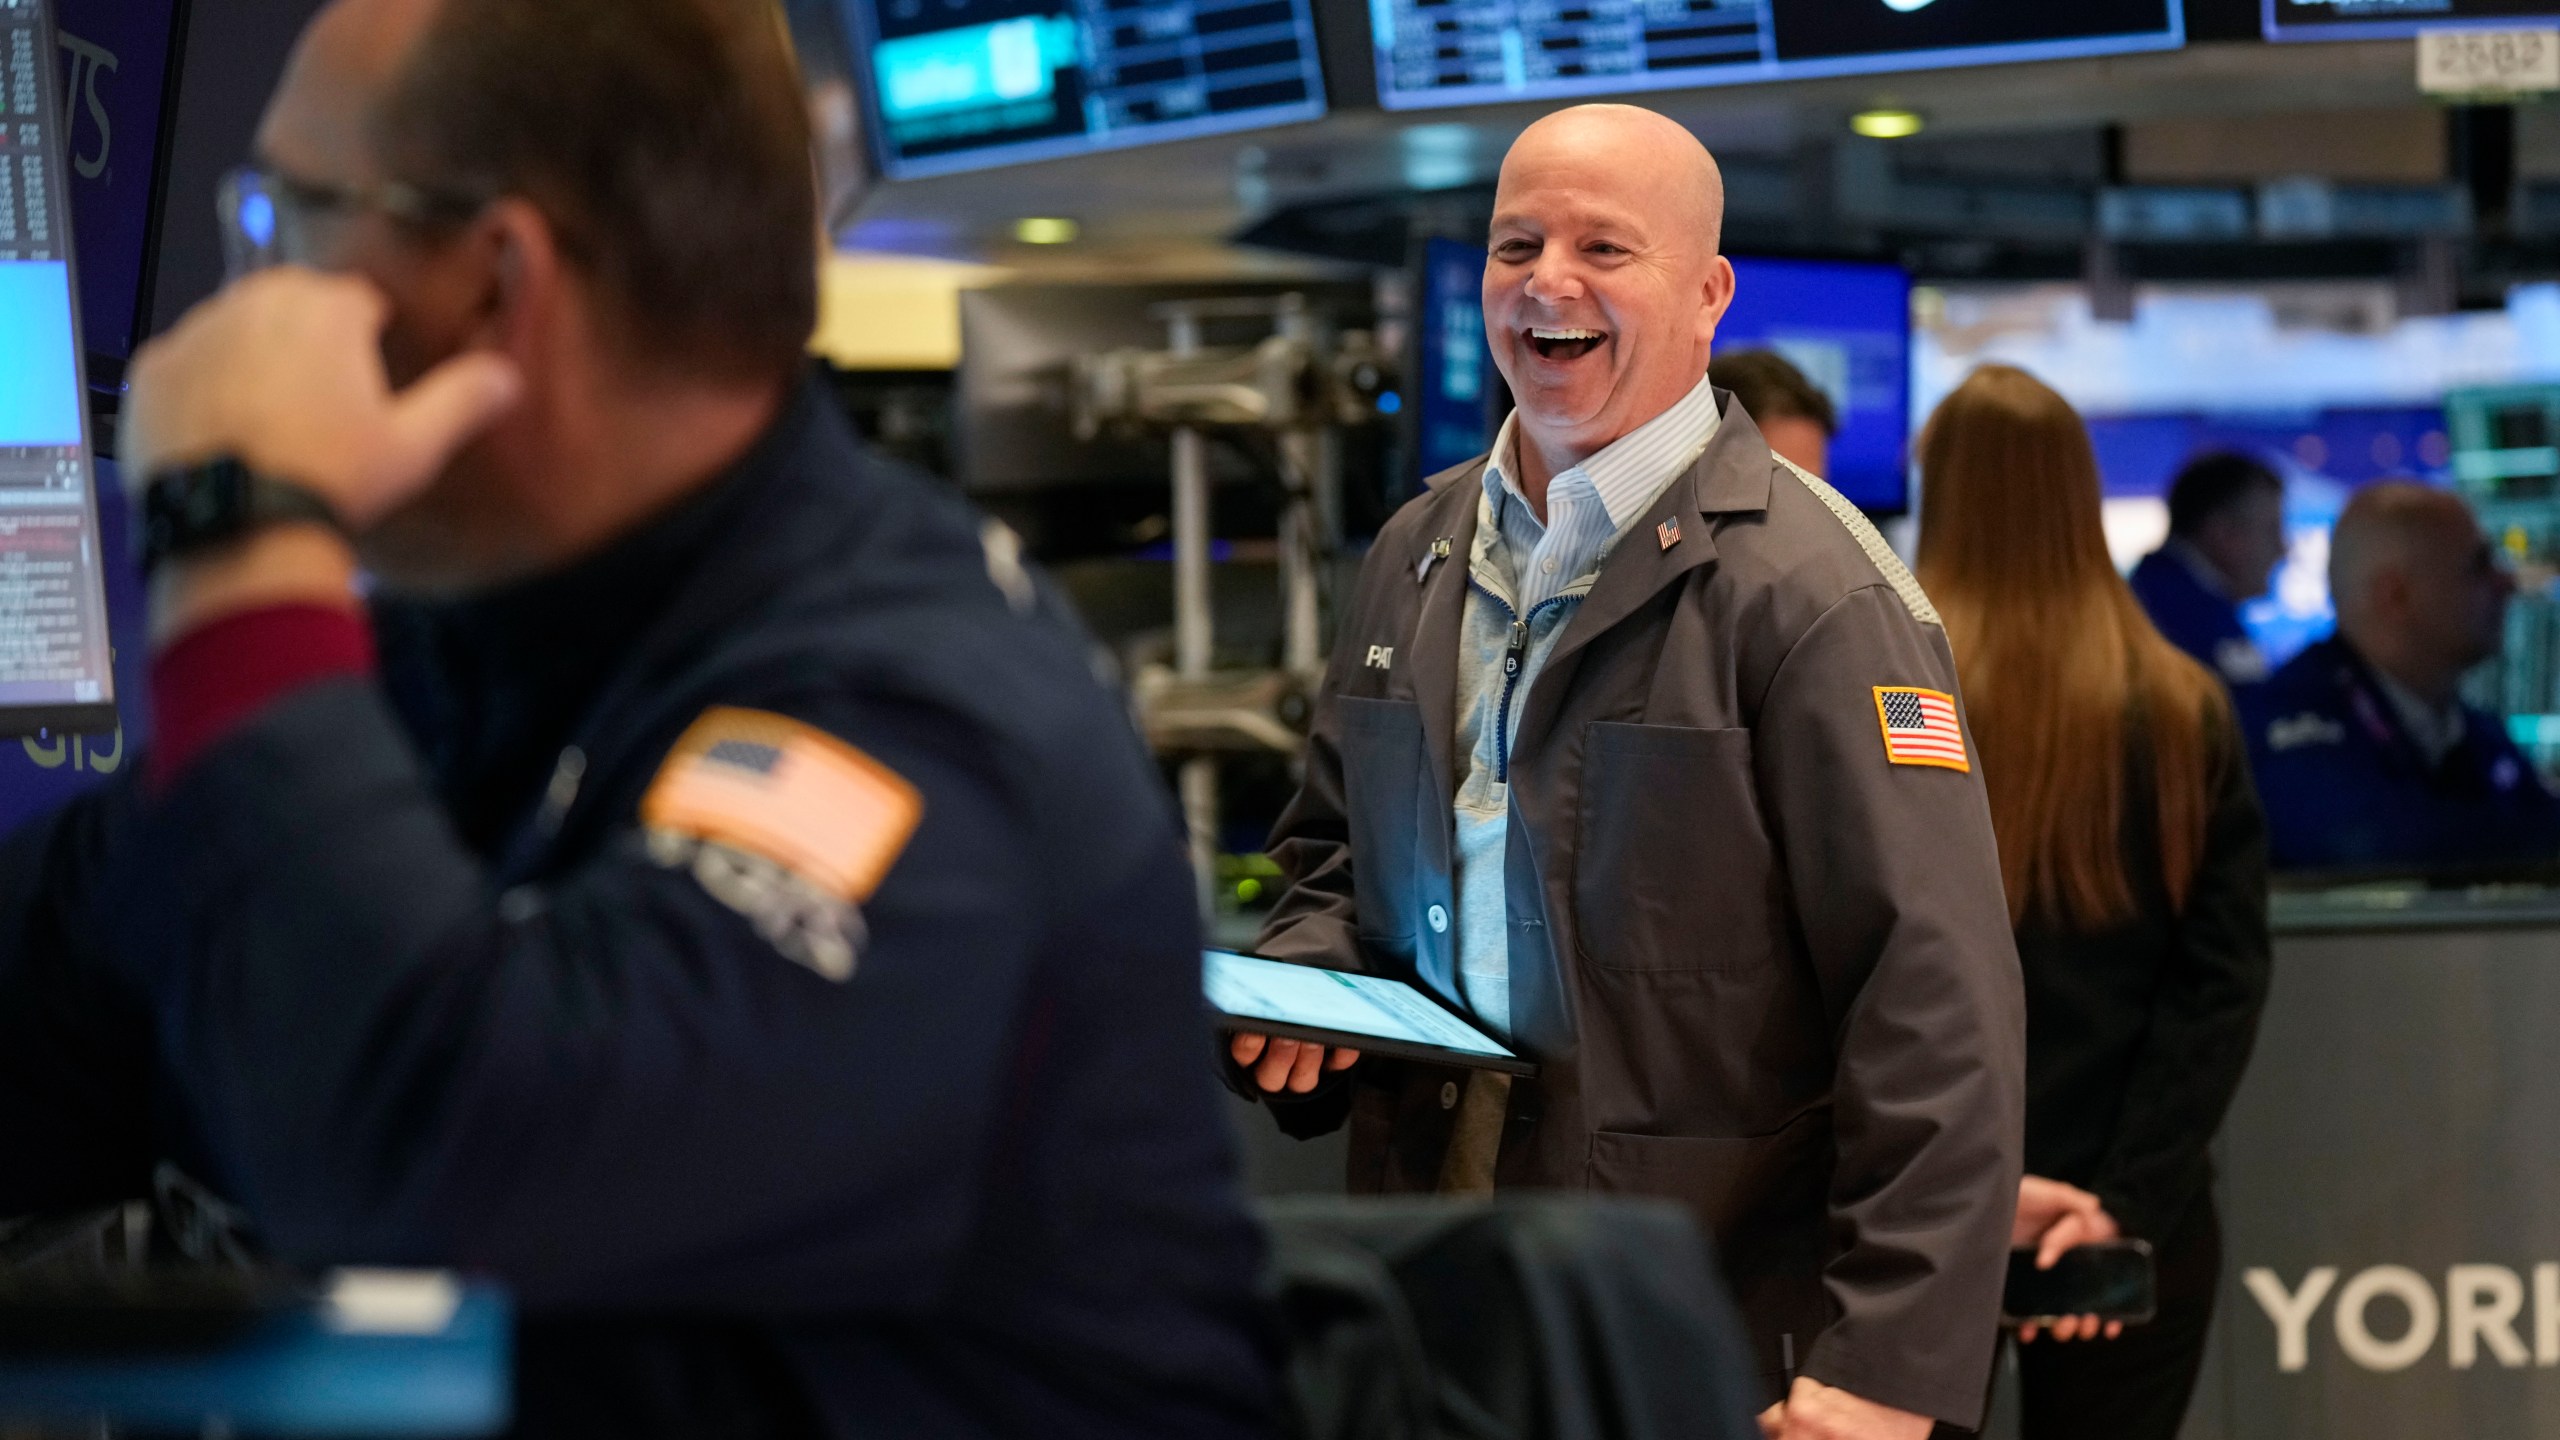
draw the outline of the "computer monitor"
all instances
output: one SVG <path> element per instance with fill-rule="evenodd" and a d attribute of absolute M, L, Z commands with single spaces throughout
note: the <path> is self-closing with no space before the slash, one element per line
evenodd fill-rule
<path fill-rule="evenodd" d="M 1056 0 L 844 0 L 872 135 L 883 171 L 892 178 L 909 178 L 1320 118 L 1326 107 L 1318 40 L 1309 0 L 1198 0 L 1178 5 L 1121 7 Z"/>
<path fill-rule="evenodd" d="M 2270 41 L 2356 40 L 2411 37 L 2421 28 L 2544 25 L 2560 22 L 2560 7 L 2551 0 L 2352 0 L 2261 0 L 2264 32 Z"/>
<path fill-rule="evenodd" d="M 1766 348 L 1786 358 L 1832 401 L 1840 426 L 1830 446 L 1829 482 L 1864 512 L 1878 516 L 1903 514 L 1909 507 L 1908 447 L 1911 431 L 1911 280 L 1901 267 L 1889 263 L 1734 256 L 1737 296 L 1717 331 L 1717 353 Z"/>
<path fill-rule="evenodd" d="M 1826 479 L 1862 510 L 1877 516 L 1901 515 L 1909 506 L 1907 451 L 1910 429 L 1911 281 L 1900 267 L 1886 263 L 1735 256 L 1737 297 L 1717 331 L 1718 353 L 1767 348 L 1787 358 L 1832 400 L 1840 422 Z M 1488 252 L 1480 245 L 1435 238 L 1424 245 L 1414 402 L 1419 472 L 1426 476 L 1484 453 L 1499 418 L 1486 397 L 1498 385 L 1481 319 L 1481 279 Z"/>
<path fill-rule="evenodd" d="M 0 195 L 0 736 L 111 732 L 117 721 L 102 551 L 77 307 L 58 66 L 48 0 L 0 0 Z"/>
<path fill-rule="evenodd" d="M 1590 97 L 1637 91 L 2174 48 L 2185 43 L 2180 0 L 1966 0 L 1962 3 L 1892 0 L 1587 0 L 1565 6 L 1518 0 L 1369 0 L 1381 104 L 1392 109 Z"/>

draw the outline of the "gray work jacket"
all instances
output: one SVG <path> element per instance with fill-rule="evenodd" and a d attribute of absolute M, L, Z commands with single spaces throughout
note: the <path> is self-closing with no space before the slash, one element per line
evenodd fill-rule
<path fill-rule="evenodd" d="M 1891 1406 L 1970 1427 L 1982 1411 L 2021 1162 L 2024 1043 L 2022 985 L 1979 773 L 1889 762 L 1876 686 L 1956 691 L 1954 664 L 1934 610 L 1870 525 L 1826 486 L 1777 459 L 1742 408 L 1723 394 L 1724 426 L 1616 548 L 1526 699 L 1512 750 L 1507 890 L 1514 1034 L 1543 1074 L 1514 1090 L 1496 1183 L 1667 1196 L 1690 1204 L 1713 1233 L 1772 1393 L 1791 1370 Z M 1415 980 L 1453 994 L 1453 734 L 1461 618 L 1484 461 L 1444 473 L 1387 523 L 1365 564 L 1319 699 L 1303 788 L 1281 820 L 1271 850 L 1290 882 L 1258 944 L 1262 954 Z M 1451 1132 L 1451 1072 L 1371 1059 L 1327 1093 L 1273 1107 L 1293 1134 L 1351 1124 L 1351 1188 L 1365 1192 L 1431 1189 Z"/>

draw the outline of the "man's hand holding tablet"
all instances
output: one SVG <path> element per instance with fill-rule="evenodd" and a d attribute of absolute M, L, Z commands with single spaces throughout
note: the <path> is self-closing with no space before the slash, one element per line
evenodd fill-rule
<path fill-rule="evenodd" d="M 1239 1031 L 1230 1037 L 1230 1055 L 1238 1065 L 1251 1068 L 1257 1085 L 1268 1094 L 1286 1090 L 1301 1095 L 1312 1091 L 1324 1073 L 1347 1069 L 1361 1058 L 1358 1050 L 1325 1046 L 1320 1043 Z"/>
<path fill-rule="evenodd" d="M 1396 980 L 1212 950 L 1204 955 L 1204 984 L 1210 1007 L 1231 1035 L 1229 1054 L 1236 1064 L 1250 1069 L 1261 1092 L 1311 1093 L 1325 1076 L 1351 1067 L 1367 1053 L 1460 1067 L 1493 1069 L 1533 1076 L 1536 1068 L 1424 991 Z"/>

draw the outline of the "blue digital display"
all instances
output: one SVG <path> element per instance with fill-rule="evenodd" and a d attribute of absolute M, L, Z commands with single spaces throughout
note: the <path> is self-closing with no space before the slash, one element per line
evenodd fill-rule
<path fill-rule="evenodd" d="M 1765 348 L 1786 357 L 1832 400 L 1842 426 L 1831 447 L 1830 483 L 1864 511 L 1885 516 L 1908 509 L 1911 335 L 1909 277 L 1900 267 L 1882 263 L 1737 257 L 1737 297 L 1717 332 L 1716 353 Z M 1499 419 L 1488 388 L 1499 384 L 1481 320 L 1484 247 L 1435 238 L 1424 245 L 1417 365 L 1417 456 L 1420 476 L 1435 474 L 1485 453 Z"/>
<path fill-rule="evenodd" d="M 1392 109 L 1586 97 L 1636 91 L 2176 48 L 2185 42 L 2180 0 L 1677 0 L 1369 0 L 1381 102 Z"/>
<path fill-rule="evenodd" d="M 107 573 L 118 566 L 101 544 L 96 471 L 91 459 L 67 184 L 76 164 L 68 152 L 48 0 L 0 0 L 0 92 L 15 119 L 0 128 L 0 737 L 33 737 L 37 746 L 64 733 L 97 734 L 116 727 L 113 645 L 106 600 Z"/>
<path fill-rule="evenodd" d="M 67 265 L 61 262 L 0 262 L 0 447 L 76 447 L 82 444 L 82 396 L 74 335 L 71 284 Z"/>
<path fill-rule="evenodd" d="M 1497 380 L 1483 322 L 1482 282 L 1489 252 L 1482 246 L 1437 237 L 1425 242 L 1415 428 L 1419 473 L 1424 478 L 1474 459 L 1489 447 L 1495 419 L 1489 387 Z"/>
<path fill-rule="evenodd" d="M 1870 514 L 1896 514 L 1907 509 L 1911 347 L 1910 278 L 1899 266 L 1876 263 L 1736 257 L 1732 261 L 1737 273 L 1737 296 L 1717 332 L 1716 353 L 1765 348 L 1785 357 L 1833 401 L 1841 426 L 1830 447 L 1830 484 Z"/>
<path fill-rule="evenodd" d="M 2546 25 L 2560 23 L 2560 11 L 2551 0 L 2262 0 L 2264 32 L 2270 40 L 2299 41 L 2405 38 L 2427 28 Z"/>
<path fill-rule="evenodd" d="M 1310 0 L 918 0 L 846 0 L 877 154 L 891 178 L 916 177 L 1322 117 L 1325 100 Z"/>

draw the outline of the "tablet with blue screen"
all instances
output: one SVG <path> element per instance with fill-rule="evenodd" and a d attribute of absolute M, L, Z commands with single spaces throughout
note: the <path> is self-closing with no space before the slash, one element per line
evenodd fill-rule
<path fill-rule="evenodd" d="M 1383 977 L 1346 973 L 1212 949 L 1204 955 L 1204 980 L 1209 1003 L 1225 1029 L 1265 1033 L 1405 1059 L 1534 1077 L 1537 1067 L 1415 987 Z"/>

